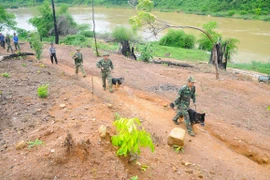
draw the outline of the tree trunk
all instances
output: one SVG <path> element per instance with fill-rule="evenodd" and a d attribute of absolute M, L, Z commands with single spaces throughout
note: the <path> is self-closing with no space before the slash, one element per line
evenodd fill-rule
<path fill-rule="evenodd" d="M 52 0 L 52 7 L 53 15 L 54 29 L 55 43 L 55 44 L 59 44 L 59 36 L 57 28 L 56 16 L 55 15 L 54 1 Z"/>
<path fill-rule="evenodd" d="M 186 63 L 179 63 L 168 61 L 163 61 L 154 60 L 150 61 L 151 63 L 158 64 L 163 64 L 168 66 L 172 66 L 185 67 L 189 67 L 191 68 L 195 67 L 191 65 Z"/>
<path fill-rule="evenodd" d="M 95 26 L 95 18 L 94 13 L 95 15 L 94 8 L 94 0 L 92 0 L 92 13 L 93 27 L 93 35 L 95 43 L 96 55 L 99 56 L 100 56 L 97 45 L 96 35 L 95 28 L 96 24 Z"/>
<path fill-rule="evenodd" d="M 131 50 L 130 46 L 129 41 L 125 40 L 126 41 L 122 41 L 121 44 L 122 48 L 121 50 L 121 54 L 125 56 L 126 57 L 136 60 L 137 60 L 136 55 L 134 54 L 134 50 L 133 46 Z"/>
<path fill-rule="evenodd" d="M 21 53 L 17 53 L 8 55 L 0 56 L 0 62 L 7 59 L 12 59 L 13 58 L 22 56 L 35 55 L 34 53 L 24 52 L 19 52 Z"/>

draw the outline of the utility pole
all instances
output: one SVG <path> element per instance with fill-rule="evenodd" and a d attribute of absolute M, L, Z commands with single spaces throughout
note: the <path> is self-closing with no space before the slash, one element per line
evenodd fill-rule
<path fill-rule="evenodd" d="M 54 0 L 52 0 L 52 4 L 53 16 L 54 23 L 55 37 L 55 44 L 59 44 L 59 36 L 57 28 L 57 25 L 55 11 Z"/>

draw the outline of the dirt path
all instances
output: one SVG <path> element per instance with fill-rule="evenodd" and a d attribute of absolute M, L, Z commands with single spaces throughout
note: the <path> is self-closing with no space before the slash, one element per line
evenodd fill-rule
<path fill-rule="evenodd" d="M 48 109 L 53 125 L 46 124 L 43 130 L 31 132 L 35 137 L 38 133 L 46 143 L 47 148 L 59 148 L 59 143 L 65 136 L 66 130 L 69 129 L 77 140 L 90 137 L 92 148 L 90 147 L 91 160 L 87 160 L 79 167 L 80 161 L 72 159 L 66 164 L 60 163 L 56 165 L 56 170 L 51 171 L 60 179 L 69 179 L 64 176 L 67 172 L 63 167 L 71 167 L 71 175 L 78 174 L 82 170 L 87 170 L 89 163 L 98 168 L 82 175 L 73 177 L 73 179 L 106 179 L 104 172 L 112 173 L 115 179 L 125 179 L 134 175 L 138 175 L 140 179 L 177 179 L 181 178 L 188 179 L 270 179 L 270 168 L 269 164 L 270 152 L 270 112 L 265 109 L 270 103 L 270 87 L 264 84 L 259 84 L 255 82 L 238 80 L 242 78 L 230 74 L 222 73 L 221 80 L 216 81 L 211 67 L 204 65 L 199 65 L 194 69 L 173 68 L 160 65 L 147 64 L 130 60 L 117 55 L 110 56 L 115 66 L 114 77 L 125 77 L 125 85 L 111 94 L 102 90 L 99 72 L 95 64 L 100 58 L 96 58 L 90 49 L 83 49 L 84 59 L 84 66 L 87 73 L 87 78 L 74 77 L 73 61 L 69 56 L 75 48 L 67 46 L 56 47 L 60 65 L 51 65 L 46 55 L 43 61 L 49 66 L 48 71 L 56 73 L 51 77 L 54 81 L 52 89 L 57 89 Z M 139 117 L 142 121 L 144 126 L 152 135 L 157 146 L 154 154 L 147 149 L 143 150 L 139 161 L 151 167 L 145 172 L 141 172 L 135 164 L 128 165 L 123 161 L 119 160 L 113 155 L 114 149 L 105 141 L 100 142 L 96 134 L 99 125 L 104 124 L 111 126 L 115 112 L 127 117 Z M 184 84 L 189 75 L 194 75 L 197 80 L 198 107 L 197 111 L 207 113 L 206 128 L 199 127 L 195 128 L 197 134 L 195 138 L 186 136 L 185 153 L 179 155 L 166 145 L 166 140 L 169 132 L 175 126 L 171 120 L 175 112 L 163 106 L 174 100 L 177 94 L 177 89 Z M 24 154 L 34 153 L 41 161 L 40 168 L 48 167 L 47 158 L 55 160 L 56 156 L 49 154 L 43 146 L 39 151 L 29 152 Z M 10 148 L 0 155 L 4 163 L 10 161 L 8 157 L 17 152 Z M 22 172 L 13 170 L 20 169 L 23 164 L 16 164 L 12 171 L 17 179 Z M 40 176 L 38 171 L 26 173 L 33 179 Z M 64 103 L 68 105 L 66 110 L 59 109 L 59 104 Z M 53 133 L 47 136 L 43 136 L 50 128 L 53 128 Z M 108 110 L 106 103 L 111 103 L 114 107 Z M 84 159 L 80 152 L 76 150 L 79 159 Z M 92 97 L 92 77 L 94 84 L 94 94 Z M 25 162 L 33 162 L 36 158 L 31 158 Z M 104 160 L 99 160 L 98 156 L 104 156 Z M 3 173 L 2 169 L 0 174 L 7 175 L 8 171 Z M 107 152 L 105 156 L 99 150 Z M 186 166 L 184 162 L 192 162 Z M 201 130 L 205 129 L 209 135 Z M 183 122 L 179 127 L 184 127 Z M 104 161 L 108 163 L 100 163 Z"/>

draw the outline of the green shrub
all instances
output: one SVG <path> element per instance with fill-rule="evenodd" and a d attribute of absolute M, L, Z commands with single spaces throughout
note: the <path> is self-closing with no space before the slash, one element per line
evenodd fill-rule
<path fill-rule="evenodd" d="M 191 49 L 194 47 L 196 39 L 194 38 L 196 37 L 190 34 L 186 34 L 183 30 L 177 30 L 169 29 L 168 33 L 160 39 L 159 44 L 165 46 L 174 47 L 178 47 L 182 48 Z"/>
<path fill-rule="evenodd" d="M 49 85 L 47 83 L 46 85 L 42 85 L 39 87 L 38 87 L 37 91 L 38 97 L 42 98 L 46 98 L 48 95 L 48 89 Z"/>
<path fill-rule="evenodd" d="M 39 61 L 41 59 L 41 55 L 43 50 L 43 45 L 41 41 L 40 42 L 40 37 L 38 33 L 36 32 L 32 33 L 29 36 L 29 42 L 30 42 L 32 47 L 35 52 L 36 57 Z"/>
<path fill-rule="evenodd" d="M 81 31 L 83 32 L 79 33 L 85 37 L 93 37 L 93 31 Z"/>
<path fill-rule="evenodd" d="M 152 44 L 148 43 L 149 44 L 144 45 L 140 48 L 141 50 L 141 55 L 140 59 L 145 62 L 149 62 L 149 60 L 153 58 L 152 53 L 153 50 L 152 49 L 153 45 L 152 47 Z"/>
<path fill-rule="evenodd" d="M 82 45 L 83 42 L 84 44 L 87 40 L 86 37 L 80 34 L 78 35 L 71 35 L 66 37 L 65 39 L 61 40 L 61 43 L 63 43 L 67 45 L 73 45 L 75 46 Z"/>
<path fill-rule="evenodd" d="M 117 134 L 110 139 L 112 139 L 112 143 L 115 147 L 116 146 L 120 148 L 117 150 L 116 154 L 120 156 L 122 155 L 126 156 L 132 154 L 140 154 L 141 150 L 139 149 L 142 147 L 149 147 L 153 153 L 154 151 L 154 145 L 151 138 L 151 135 L 146 131 L 144 129 L 141 125 L 140 120 L 137 118 L 132 118 L 130 119 L 126 118 L 121 118 L 117 113 L 116 115 L 116 119 L 113 124 L 116 128 Z"/>
<path fill-rule="evenodd" d="M 10 76 L 10 74 L 6 72 L 1 75 L 4 77 L 9 78 Z"/>
<path fill-rule="evenodd" d="M 118 26 L 114 28 L 112 32 L 112 36 L 116 41 L 121 42 L 126 40 L 130 41 L 131 40 L 135 40 L 136 34 L 136 32 L 131 29 L 127 28 L 123 26 Z"/>
<path fill-rule="evenodd" d="M 233 16 L 235 13 L 235 11 L 233 10 L 229 10 L 231 11 L 228 11 L 227 15 L 229 16 Z"/>

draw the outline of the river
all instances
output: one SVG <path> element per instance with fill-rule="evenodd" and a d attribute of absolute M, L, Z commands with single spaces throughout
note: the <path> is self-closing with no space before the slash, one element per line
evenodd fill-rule
<path fill-rule="evenodd" d="M 188 25 L 200 27 L 204 24 L 210 21 L 217 21 L 219 26 L 217 30 L 223 34 L 223 37 L 229 37 L 236 38 L 240 40 L 239 46 L 237 54 L 233 56 L 233 61 L 238 62 L 250 62 L 254 60 L 262 62 L 270 62 L 270 22 L 237 19 L 216 17 L 201 16 L 197 15 L 172 12 L 160 12 L 156 11 L 152 13 L 159 18 L 175 25 Z M 111 32 L 112 29 L 118 25 L 128 25 L 128 18 L 136 14 L 134 10 L 122 8 L 95 8 L 96 26 L 96 30 L 99 32 Z M 23 8 L 19 9 L 10 9 L 9 11 L 15 14 L 18 27 L 28 30 L 32 30 L 35 28 L 29 24 L 28 20 L 36 14 L 36 8 Z M 72 15 L 77 23 L 85 23 L 92 24 L 92 16 L 90 7 L 73 7 L 68 10 Z M 184 30 L 189 33 L 193 33 L 199 36 L 199 32 L 192 30 Z M 142 36 L 147 38 L 152 35 L 142 31 Z M 164 35 L 167 31 L 163 31 L 159 36 Z"/>

